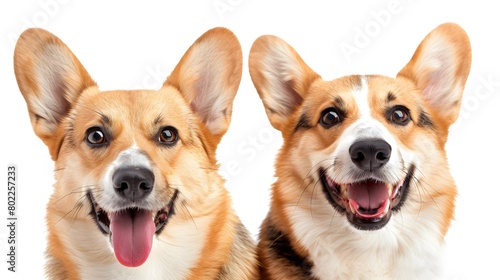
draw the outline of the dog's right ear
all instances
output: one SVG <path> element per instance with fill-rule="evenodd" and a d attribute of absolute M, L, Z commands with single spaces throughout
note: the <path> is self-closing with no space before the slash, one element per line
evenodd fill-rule
<path fill-rule="evenodd" d="M 56 160 L 63 133 L 57 133 L 62 128 L 60 125 L 81 92 L 90 87 L 96 85 L 82 65 L 66 45 L 56 36 L 45 30 L 37 28 L 32 28 L 23 32 L 17 42 L 14 53 L 14 69 L 19 88 L 27 104 L 31 123 L 36 134 L 48 147 L 52 158 Z"/>
<path fill-rule="evenodd" d="M 217 27 L 209 30 L 199 37 L 186 52 L 165 82 L 163 86 L 172 86 L 178 89 L 190 106 L 192 110 L 199 118 L 210 135 L 212 149 L 216 147 L 229 126 L 231 118 L 233 101 L 237 92 L 241 80 L 242 70 L 242 52 L 240 44 L 235 35 L 228 29 L 221 27 Z"/>
<path fill-rule="evenodd" d="M 280 38 L 272 35 L 265 35 L 258 38 L 254 43 L 250 51 L 249 60 L 249 68 L 251 77 L 254 85 L 265 107 L 266 112 L 273 127 L 281 131 L 288 122 L 290 116 L 298 107 L 302 102 L 312 82 L 321 77 L 316 73 L 307 65 L 293 48 Z"/>

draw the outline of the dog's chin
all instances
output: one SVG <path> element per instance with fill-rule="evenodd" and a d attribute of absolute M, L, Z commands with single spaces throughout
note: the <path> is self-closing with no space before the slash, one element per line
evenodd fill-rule
<path fill-rule="evenodd" d="M 325 170 L 319 170 L 319 176 L 323 187 L 323 191 L 330 204 L 340 213 L 345 213 L 345 216 L 351 225 L 360 230 L 377 230 L 383 228 L 390 221 L 392 213 L 401 209 L 406 199 L 415 167 L 411 165 L 405 177 L 395 184 L 384 182 L 370 178 L 350 183 L 338 183 L 326 174 Z"/>
<path fill-rule="evenodd" d="M 91 206 L 91 210 L 90 215 L 95 222 L 98 228 L 103 234 L 108 235 L 116 257 L 119 262 L 123 265 L 131 267 L 136 267 L 142 265 L 147 259 L 152 247 L 153 236 L 160 234 L 167 224 L 170 218 L 174 213 L 174 205 L 178 196 L 177 189 L 168 203 L 160 210 L 156 211 L 134 207 L 126 208 L 113 212 L 106 212 L 96 201 L 91 191 L 87 191 L 87 198 Z"/>

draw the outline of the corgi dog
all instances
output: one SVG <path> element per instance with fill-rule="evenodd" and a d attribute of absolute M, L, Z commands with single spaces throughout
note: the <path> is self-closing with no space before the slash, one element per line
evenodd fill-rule
<path fill-rule="evenodd" d="M 214 28 L 199 37 L 187 51 L 159 90 L 123 90 L 101 91 L 77 58 L 61 40 L 47 31 L 35 28 L 24 31 L 16 44 L 14 59 L 15 73 L 19 88 L 26 102 L 34 132 L 46 145 L 55 164 L 55 187 L 47 207 L 46 219 L 48 232 L 46 274 L 51 279 L 256 279 L 258 271 L 256 245 L 232 208 L 230 197 L 218 172 L 216 149 L 231 120 L 232 104 L 240 82 L 242 71 L 242 53 L 240 44 L 232 32 L 224 28 Z"/>
<path fill-rule="evenodd" d="M 275 168 L 277 180 L 272 187 L 270 209 L 260 228 L 258 250 L 262 279 L 440 279 L 440 256 L 445 238 L 454 214 L 454 205 L 457 189 L 449 170 L 445 150 L 449 127 L 458 117 L 463 92 L 471 63 L 471 49 L 468 37 L 462 28 L 452 22 L 439 26 L 425 37 L 410 60 L 394 78 L 380 75 L 351 75 L 328 81 L 324 80 L 306 64 L 296 51 L 282 39 L 271 35 L 260 36 L 254 43 L 249 54 L 249 69 L 253 83 L 262 101 L 272 126 L 282 133 L 283 145 L 276 159 Z"/>

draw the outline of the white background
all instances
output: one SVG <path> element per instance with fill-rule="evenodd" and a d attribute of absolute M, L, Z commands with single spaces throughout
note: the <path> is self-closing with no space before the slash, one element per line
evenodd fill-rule
<path fill-rule="evenodd" d="M 447 147 L 451 171 L 456 180 L 459 191 L 455 221 L 448 235 L 447 279 L 499 279 L 500 243 L 498 232 L 500 186 L 498 173 L 500 149 L 498 108 L 500 104 L 499 35 L 500 18 L 493 1 L 422 1 L 400 0 L 366 1 L 274 1 L 256 0 L 156 1 L 106 1 L 40 0 L 36 1 L 3 1 L 0 5 L 0 140 L 0 221 L 0 279 L 42 279 L 45 239 L 44 212 L 53 181 L 53 166 L 46 148 L 32 131 L 24 101 L 18 89 L 14 75 L 12 58 L 15 41 L 24 29 L 35 26 L 45 28 L 58 36 L 70 47 L 103 90 L 144 88 L 157 89 L 193 41 L 213 26 L 229 27 L 241 41 L 244 58 L 244 71 L 239 91 L 235 100 L 232 125 L 217 150 L 222 172 L 227 178 L 235 209 L 256 238 L 259 225 L 267 212 L 269 187 L 273 181 L 273 160 L 282 142 L 280 134 L 271 128 L 248 73 L 247 62 L 250 46 L 258 36 L 265 34 L 278 35 L 292 45 L 309 65 L 326 79 L 352 74 L 381 74 L 393 76 L 405 65 L 424 36 L 439 24 L 450 21 L 458 23 L 469 33 L 473 51 L 473 64 L 466 88 L 460 121 L 452 127 Z M 17 207 L 18 225 L 17 273 L 7 273 L 7 168 L 8 164 L 16 164 L 18 169 Z M 349 55 L 341 48 L 349 45 L 357 52 Z"/>

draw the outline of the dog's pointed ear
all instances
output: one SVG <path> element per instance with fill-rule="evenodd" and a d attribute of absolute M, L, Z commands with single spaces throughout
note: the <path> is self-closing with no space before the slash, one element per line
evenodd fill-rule
<path fill-rule="evenodd" d="M 253 44 L 250 51 L 249 60 L 249 68 L 251 77 L 254 85 L 264 105 L 268 117 L 273 127 L 281 131 L 285 128 L 284 126 L 288 123 L 289 117 L 298 107 L 302 102 L 311 84 L 321 76 L 316 73 L 307 65 L 293 48 L 280 38 L 272 35 L 265 35 L 258 38 Z"/>
<path fill-rule="evenodd" d="M 236 37 L 230 30 L 220 27 L 209 30 L 197 39 L 184 55 L 165 82 L 163 86 L 172 86 L 178 89 L 190 106 L 193 112 L 199 117 L 217 144 L 227 130 L 230 123 L 232 111 L 232 104 L 240 83 L 242 74 L 242 52 L 240 44 Z"/>
<path fill-rule="evenodd" d="M 404 77 L 413 81 L 422 92 L 429 105 L 439 119 L 441 123 L 448 127 L 458 118 L 462 97 L 466 81 L 468 77 L 471 65 L 471 48 L 469 39 L 466 33 L 459 25 L 451 23 L 446 23 L 437 27 L 427 35 L 418 47 L 415 53 L 407 65 L 398 73 L 398 77 Z"/>
<path fill-rule="evenodd" d="M 62 129 L 60 125 L 81 92 L 90 87 L 96 85 L 79 61 L 66 45 L 56 36 L 45 30 L 37 28 L 32 28 L 23 32 L 17 42 L 14 53 L 14 69 L 19 88 L 27 104 L 31 123 L 36 134 L 48 147 L 53 159 L 57 159 L 57 153 L 63 137 L 59 135 L 58 130 Z"/>

